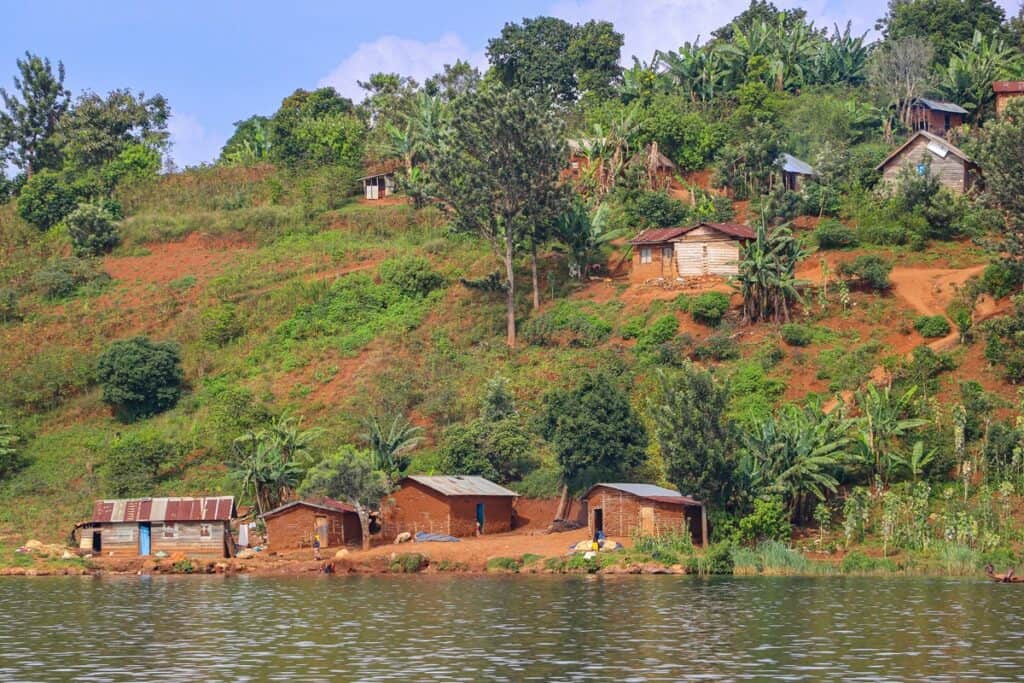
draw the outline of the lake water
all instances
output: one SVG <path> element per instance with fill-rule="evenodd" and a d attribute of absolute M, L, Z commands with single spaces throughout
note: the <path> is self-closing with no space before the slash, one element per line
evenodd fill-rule
<path fill-rule="evenodd" d="M 0 680 L 5 681 L 594 681 L 689 681 L 843 680 L 1014 681 L 1024 679 L 1024 586 L 937 579 L 748 578 L 703 579 L 671 576 L 585 577 L 477 577 L 421 576 L 287 579 L 177 577 L 0 579 Z"/>

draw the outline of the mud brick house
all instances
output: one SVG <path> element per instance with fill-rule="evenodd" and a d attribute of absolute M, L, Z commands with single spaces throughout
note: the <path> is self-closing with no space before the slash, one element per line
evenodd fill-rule
<path fill-rule="evenodd" d="M 407 476 L 399 481 L 399 489 L 382 501 L 381 510 L 385 538 L 404 532 L 419 532 L 436 533 L 462 537 L 475 535 L 478 527 L 484 534 L 512 531 L 513 505 L 518 494 L 479 476 L 417 476 Z"/>
<path fill-rule="evenodd" d="M 991 85 L 995 94 L 995 107 L 997 115 L 1001 115 L 1005 109 L 1009 101 L 1015 98 L 1024 96 L 1024 81 L 996 81 Z"/>
<path fill-rule="evenodd" d="M 738 224 L 702 222 L 688 227 L 662 228 L 645 230 L 632 240 L 633 258 L 630 278 L 633 283 L 641 284 L 654 280 L 671 281 L 682 278 L 712 276 L 728 276 L 737 274 L 741 245 L 755 238 L 754 230 L 748 226 Z"/>
<path fill-rule="evenodd" d="M 360 545 L 362 541 L 362 531 L 358 514 L 353 506 L 328 498 L 313 500 L 299 500 L 290 502 L 264 513 L 262 517 L 266 525 L 268 550 L 276 552 L 286 550 L 312 547 L 314 536 L 319 534 L 322 547 L 331 547 L 349 545 Z"/>
<path fill-rule="evenodd" d="M 122 557 L 148 556 L 163 551 L 169 555 L 182 554 L 188 557 L 230 557 L 235 550 L 228 525 L 236 513 L 233 497 L 184 497 L 180 498 L 153 498 L 102 500 L 96 501 L 91 522 L 83 528 L 80 538 L 81 547 L 98 555 Z"/>
<path fill-rule="evenodd" d="M 587 503 L 590 534 L 601 531 L 608 536 L 648 535 L 653 536 L 690 530 L 694 543 L 706 547 L 708 538 L 706 509 L 702 503 L 672 490 L 649 484 L 621 483 L 599 483 L 590 488 L 581 499 Z"/>
<path fill-rule="evenodd" d="M 807 163 L 787 153 L 782 153 L 777 162 L 781 169 L 781 176 L 784 189 L 795 192 L 801 189 L 806 178 L 812 177 L 815 173 L 814 169 Z"/>
<path fill-rule="evenodd" d="M 875 168 L 883 174 L 884 183 L 895 184 L 898 180 L 902 169 L 908 166 L 915 172 L 922 175 L 928 172 L 935 176 L 943 186 L 956 193 L 963 193 L 972 188 L 979 176 L 977 164 L 958 148 L 942 138 L 930 132 L 921 130 L 915 133 Z"/>
<path fill-rule="evenodd" d="M 912 131 L 926 131 L 939 136 L 943 136 L 950 130 L 964 124 L 964 116 L 968 113 L 965 109 L 954 103 L 922 98 L 915 98 L 912 102 L 909 109 L 909 121 Z"/>

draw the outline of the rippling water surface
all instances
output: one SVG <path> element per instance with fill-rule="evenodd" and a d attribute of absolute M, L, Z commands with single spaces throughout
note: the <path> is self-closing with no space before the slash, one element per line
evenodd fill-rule
<path fill-rule="evenodd" d="M 438 577 L 279 579 L 184 577 L 0 579 L 0 681 L 524 681 L 844 680 L 1017 681 L 1024 679 L 1024 586 L 930 579 L 836 579 L 765 578 L 700 580 L 692 577 Z"/>

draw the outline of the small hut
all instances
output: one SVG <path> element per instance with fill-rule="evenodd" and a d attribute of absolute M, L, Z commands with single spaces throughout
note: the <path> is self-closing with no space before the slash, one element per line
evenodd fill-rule
<path fill-rule="evenodd" d="M 588 505 L 589 529 L 592 534 L 600 531 L 609 536 L 622 536 L 643 535 L 652 536 L 689 531 L 695 543 L 706 547 L 708 538 L 706 508 L 701 502 L 672 490 L 651 484 L 621 483 L 600 483 L 591 487 L 582 498 Z"/>
<path fill-rule="evenodd" d="M 399 489 L 383 501 L 381 506 L 384 532 L 388 537 L 404 532 L 423 532 L 465 537 L 480 533 L 500 533 L 512 530 L 513 504 L 518 494 L 480 476 L 416 476 L 407 476 L 399 481 Z"/>
<path fill-rule="evenodd" d="M 954 103 L 918 97 L 912 100 L 909 109 L 910 118 L 909 123 L 913 131 L 927 131 L 939 136 L 944 136 L 949 130 L 963 125 L 965 116 L 969 113 L 962 107 Z"/>
<path fill-rule="evenodd" d="M 1004 111 L 1009 101 L 1018 97 L 1024 96 L 1024 81 L 996 81 L 991 85 L 995 94 L 995 107 L 997 115 L 1001 115 Z"/>
<path fill-rule="evenodd" d="M 630 242 L 633 246 L 632 268 L 630 274 L 631 282 L 642 283 L 654 280 L 675 280 L 678 276 L 678 270 L 674 259 L 675 248 L 672 240 L 686 233 L 690 229 L 686 227 L 676 227 L 672 228 L 658 228 L 645 230 Z"/>
<path fill-rule="evenodd" d="M 691 226 L 645 230 L 631 241 L 633 248 L 633 265 L 630 276 L 631 282 L 640 284 L 655 280 L 668 280 L 713 276 L 724 277 L 737 274 L 741 245 L 755 238 L 753 229 L 743 224 L 701 222 Z"/>
<path fill-rule="evenodd" d="M 152 498 L 101 500 L 95 502 L 92 520 L 81 532 L 80 546 L 98 555 L 124 557 L 147 556 L 160 552 L 170 554 L 183 554 L 190 557 L 230 557 L 235 549 L 228 526 L 235 515 L 234 497 L 209 497 L 201 498 L 185 497 L 181 498 Z"/>
<path fill-rule="evenodd" d="M 779 158 L 778 163 L 781 168 L 782 181 L 784 189 L 795 192 L 800 190 L 805 179 L 814 175 L 815 171 L 809 164 L 788 153 L 782 153 Z"/>
<path fill-rule="evenodd" d="M 358 514 L 353 506 L 328 498 L 292 501 L 267 512 L 262 515 L 267 531 L 268 551 L 278 551 L 312 547 L 315 535 L 320 535 L 321 544 L 325 547 L 349 545 L 360 545 L 362 541 L 362 530 Z"/>
<path fill-rule="evenodd" d="M 956 193 L 962 193 L 968 191 L 978 179 L 979 173 L 976 163 L 961 150 L 944 139 L 930 132 L 921 130 L 914 134 L 875 168 L 883 174 L 884 183 L 894 184 L 898 181 L 901 170 L 909 165 L 919 176 L 929 172 L 936 177 L 943 186 Z"/>

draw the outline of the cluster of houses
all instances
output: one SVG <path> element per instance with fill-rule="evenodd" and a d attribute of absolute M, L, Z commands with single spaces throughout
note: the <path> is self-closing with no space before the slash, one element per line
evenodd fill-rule
<path fill-rule="evenodd" d="M 249 546 L 250 521 L 239 520 L 233 497 L 183 497 L 109 500 L 96 501 L 91 521 L 78 526 L 78 542 L 81 549 L 103 557 L 133 557 L 144 556 L 231 557 L 239 547 Z M 421 532 L 443 536 L 462 537 L 512 532 L 517 526 L 518 494 L 480 476 L 410 476 L 401 480 L 396 491 L 382 500 L 379 525 L 371 526 L 372 542 L 387 542 L 405 532 L 413 536 Z M 690 532 L 695 544 L 706 545 L 708 537 L 707 513 L 703 503 L 675 491 L 650 484 L 600 483 L 587 490 L 579 501 L 591 535 L 598 532 L 617 537 Z M 293 500 L 260 516 L 265 525 L 266 551 L 280 553 L 312 547 L 316 537 L 324 547 L 362 546 L 362 527 L 355 507 L 332 499 Z"/>

